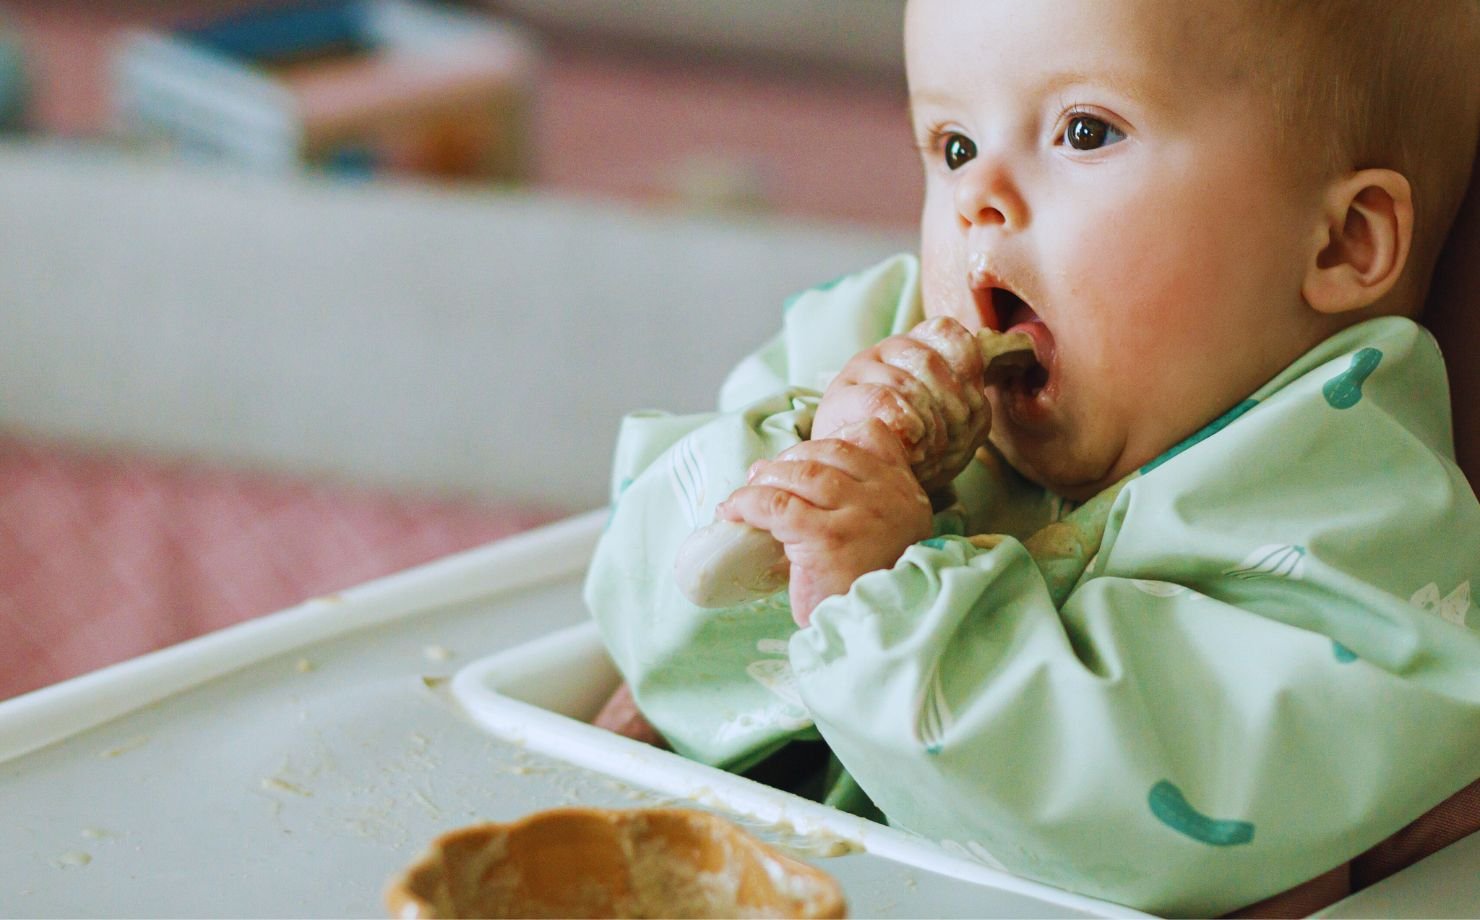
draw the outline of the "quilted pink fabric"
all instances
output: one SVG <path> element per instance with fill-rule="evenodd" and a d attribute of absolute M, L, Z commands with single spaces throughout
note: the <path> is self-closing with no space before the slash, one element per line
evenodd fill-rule
<path fill-rule="evenodd" d="M 489 507 L 407 497 L 327 483 L 111 454 L 97 455 L 0 434 L 0 700 L 4 698 L 457 551 L 488 542 L 555 518 L 555 510 L 523 506 Z"/>

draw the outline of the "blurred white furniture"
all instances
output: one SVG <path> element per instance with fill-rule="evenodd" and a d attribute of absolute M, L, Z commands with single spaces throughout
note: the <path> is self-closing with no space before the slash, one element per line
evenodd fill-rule
<path fill-rule="evenodd" d="M 361 482 L 496 499 L 527 498 L 578 509 L 606 503 L 609 454 L 622 413 L 647 406 L 689 411 L 708 408 L 726 368 L 778 329 L 784 297 L 911 245 L 910 238 L 764 218 L 725 219 L 645 212 L 618 205 L 530 194 L 456 193 L 417 187 L 267 179 L 51 145 L 0 147 L 0 427 L 94 444 L 117 445 L 291 472 L 339 475 Z"/>

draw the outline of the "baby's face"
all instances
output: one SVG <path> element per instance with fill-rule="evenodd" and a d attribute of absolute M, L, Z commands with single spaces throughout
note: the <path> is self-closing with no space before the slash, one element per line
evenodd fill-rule
<path fill-rule="evenodd" d="M 951 315 L 971 327 L 1019 328 L 1032 336 L 1041 368 L 1020 382 L 993 389 L 993 441 L 1018 470 L 1062 495 L 1085 498 L 1149 461 L 1237 403 L 1331 331 L 1327 320 L 1304 304 L 1299 290 L 1319 224 L 1320 188 L 1299 189 L 1271 153 L 1272 107 L 1218 46 L 1232 18 L 1225 0 L 910 0 L 906 43 L 914 128 L 925 164 L 926 194 L 922 223 L 923 294 L 928 315 Z"/>

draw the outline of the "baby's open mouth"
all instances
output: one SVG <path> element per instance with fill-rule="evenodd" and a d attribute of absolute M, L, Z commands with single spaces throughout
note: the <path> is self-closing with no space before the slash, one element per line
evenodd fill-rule
<path fill-rule="evenodd" d="M 1012 290 L 994 283 L 972 288 L 985 324 L 1004 332 L 1023 332 L 1033 340 L 1035 361 L 1027 365 L 1023 371 L 1008 378 L 1001 386 L 1012 394 L 1034 399 L 1049 385 L 1051 377 L 1050 368 L 1053 354 L 1053 337 L 1031 306 Z"/>

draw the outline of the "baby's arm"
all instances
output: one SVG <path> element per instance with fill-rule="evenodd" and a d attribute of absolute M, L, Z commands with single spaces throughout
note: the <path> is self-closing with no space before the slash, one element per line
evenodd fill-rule
<path fill-rule="evenodd" d="M 719 518 L 758 527 L 784 543 L 790 567 L 791 613 L 798 624 L 805 625 L 815 604 L 824 597 L 844 592 L 860 574 L 893 565 L 908 545 L 931 535 L 931 507 L 922 485 L 942 492 L 984 439 L 989 415 L 982 392 L 983 356 L 975 336 L 953 321 L 937 320 L 868 348 L 848 362 L 828 388 L 811 427 L 814 439 L 752 466 L 748 481 L 717 509 Z M 597 717 L 594 724 L 629 737 L 662 745 L 662 737 L 639 712 L 629 686 L 622 684 Z"/>
<path fill-rule="evenodd" d="M 929 535 L 929 522 L 921 510 L 951 494 L 950 484 L 984 442 L 991 415 L 984 393 L 986 379 L 999 380 L 1032 364 L 1031 344 L 1024 336 L 974 335 L 952 319 L 936 318 L 862 350 L 835 376 L 819 406 L 810 435 L 819 448 L 796 448 L 785 457 L 754 467 L 740 502 L 720 510 L 720 520 L 687 540 L 675 566 L 684 594 L 702 606 L 728 605 L 773 593 L 793 578 L 790 593 L 796 622 L 804 624 L 817 600 L 844 590 L 858 574 L 891 565 L 909 543 Z M 853 458 L 845 448 L 851 443 L 884 464 Z M 864 444 L 865 427 L 877 434 Z"/>
<path fill-rule="evenodd" d="M 692 531 L 714 520 L 716 504 L 745 483 L 754 461 L 777 457 L 820 429 L 813 423 L 820 381 L 835 379 L 850 359 L 883 339 L 915 329 L 922 320 L 918 294 L 918 263 L 911 257 L 899 257 L 805 293 L 788 304 L 782 334 L 732 372 L 721 391 L 718 412 L 688 417 L 646 412 L 625 419 L 617 444 L 612 472 L 613 513 L 592 560 L 584 595 L 605 643 L 641 711 L 680 755 L 739 770 L 796 737 L 817 737 L 785 669 L 785 642 L 797 630 L 785 597 L 767 596 L 719 612 L 698 608 L 680 593 L 672 563 Z M 630 730 L 634 722 L 608 712 L 609 724 Z"/>
<path fill-rule="evenodd" d="M 732 767 L 760 756 L 811 728 L 799 705 L 762 680 L 782 661 L 774 650 L 795 628 L 787 605 L 764 599 L 748 604 L 742 617 L 719 616 L 696 608 L 679 593 L 672 566 L 681 545 L 694 529 L 714 519 L 715 504 L 747 481 L 747 470 L 755 460 L 774 457 L 801 441 L 812 426 L 818 381 L 833 376 L 849 357 L 878 340 L 919 323 L 917 261 L 903 255 L 790 300 L 782 333 L 732 371 L 719 391 L 718 412 L 688 418 L 641 412 L 624 421 L 613 465 L 613 514 L 592 561 L 585 597 L 615 662 L 628 683 L 598 719 L 601 725 L 638 738 L 648 735 L 647 722 L 655 723 L 676 751 L 704 762 Z M 721 699 L 723 707 L 703 702 Z"/>
<path fill-rule="evenodd" d="M 613 461 L 613 510 L 589 567 L 584 595 L 614 663 L 629 686 L 632 713 L 621 696 L 600 716 L 600 725 L 643 740 L 648 722 L 677 753 L 706 763 L 740 769 L 811 727 L 799 705 L 777 696 L 759 662 L 780 660 L 773 648 L 795 630 L 786 604 L 753 604 L 740 615 L 719 615 L 694 607 L 683 598 L 673 577 L 672 562 L 680 545 L 698 523 L 713 519 L 715 504 L 744 482 L 750 464 L 795 446 L 810 423 L 816 392 L 786 389 L 734 411 L 682 416 L 651 412 L 634 414 L 623 421 Z"/>
<path fill-rule="evenodd" d="M 1218 915 L 1304 882 L 1350 860 L 1476 778 L 1480 728 L 1480 641 L 1471 596 L 1480 557 L 1480 507 L 1441 452 L 1448 432 L 1419 394 L 1442 391 L 1442 370 L 1425 336 L 1406 322 L 1385 322 L 1332 339 L 1249 400 L 1237 420 L 1141 471 L 1097 509 L 1098 497 L 1027 540 L 940 538 L 911 546 L 893 569 L 862 575 L 847 594 L 823 600 L 789 647 L 800 693 L 834 753 L 892 821 L 1020 873 L 1161 914 Z M 1361 354 L 1383 356 L 1356 406 L 1330 398 Z"/>
<path fill-rule="evenodd" d="M 667 742 L 647 720 L 638 708 L 629 685 L 624 682 L 619 685 L 593 720 L 593 724 L 618 734 L 662 748 L 667 748 Z"/>
<path fill-rule="evenodd" d="M 1165 915 L 1214 916 L 1297 885 L 1350 859 L 1475 778 L 1474 746 L 1480 738 L 1480 688 L 1457 674 L 1480 663 L 1480 641 L 1397 600 L 1342 608 L 1338 592 L 1360 596 L 1362 585 L 1312 585 L 1307 595 L 1229 577 L 1237 602 L 1164 581 L 1101 576 L 1088 582 L 1058 611 L 1036 562 L 1015 539 L 985 551 L 963 538 L 946 538 L 940 546 L 914 545 L 894 569 L 863 575 L 848 594 L 824 600 L 790 646 L 800 694 L 833 752 L 894 824 L 934 837 L 1021 874 Z M 1259 610 L 1280 607 L 1307 627 L 1261 615 Z M 1443 658 L 1420 664 L 1402 646 Z"/>
<path fill-rule="evenodd" d="M 805 626 L 818 600 L 844 592 L 860 574 L 892 566 L 908 546 L 931 535 L 931 498 L 948 494 L 952 483 L 986 439 L 991 411 L 984 395 L 986 364 L 979 339 L 954 319 L 936 318 L 868 347 L 848 361 L 826 390 L 813 420 L 811 440 L 770 461 L 755 463 L 747 483 L 718 508 L 720 518 L 766 531 L 783 545 L 790 570 L 789 589 L 793 618 Z"/>
<path fill-rule="evenodd" d="M 990 422 L 990 408 L 985 399 L 984 378 L 987 369 L 979 339 L 955 320 L 938 318 L 924 322 L 905 335 L 891 336 L 855 355 L 829 384 L 818 407 L 811 434 L 814 439 L 834 437 L 839 429 L 871 419 L 880 420 L 905 447 L 907 460 L 926 493 L 933 496 L 945 491 L 985 441 Z"/>

